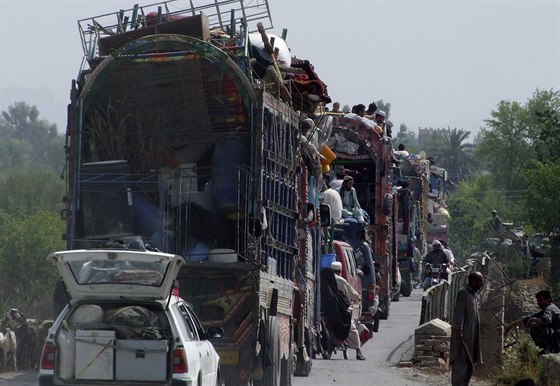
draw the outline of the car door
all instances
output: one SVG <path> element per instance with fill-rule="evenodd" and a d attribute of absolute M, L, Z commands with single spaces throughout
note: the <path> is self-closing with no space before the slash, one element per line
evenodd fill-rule
<path fill-rule="evenodd" d="M 356 291 L 361 297 L 362 289 L 361 280 L 357 273 L 356 263 L 355 260 L 354 252 L 350 246 L 344 248 L 346 265 L 347 265 L 347 273 L 348 277 L 346 278 L 348 282 Z M 362 306 L 361 302 L 353 303 L 353 314 L 356 319 L 361 315 L 361 310 Z"/>
<path fill-rule="evenodd" d="M 205 357 L 204 363 L 205 369 L 205 376 L 207 377 L 209 385 L 215 385 L 217 380 L 217 375 L 218 365 L 217 356 L 213 353 L 215 351 L 211 342 L 207 340 L 205 331 L 200 321 L 197 316 L 189 305 L 187 303 L 187 309 L 189 310 L 189 314 L 193 322 L 195 327 L 199 333 L 201 347 L 204 347 Z"/>
<path fill-rule="evenodd" d="M 187 353 L 187 355 L 193 355 L 195 360 L 197 360 L 199 364 L 202 378 L 202 385 L 211 385 L 215 384 L 215 375 L 213 374 L 212 365 L 213 358 L 211 354 L 210 343 L 204 339 L 204 331 L 189 306 L 185 303 L 179 303 L 179 309 L 188 328 L 192 333 L 193 353 Z M 214 383 L 212 382 L 212 378 L 214 378 Z"/>

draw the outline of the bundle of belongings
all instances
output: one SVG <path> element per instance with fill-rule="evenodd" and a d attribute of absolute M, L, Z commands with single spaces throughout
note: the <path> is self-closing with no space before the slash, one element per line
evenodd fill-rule
<path fill-rule="evenodd" d="M 269 46 L 263 41 L 262 33 L 252 33 L 250 37 L 252 69 L 255 76 L 274 85 L 268 91 L 279 96 L 286 101 L 291 100 L 294 109 L 307 113 L 313 113 L 320 102 L 327 104 L 331 102 L 327 89 L 327 85 L 323 83 L 316 73 L 312 64 L 307 60 L 303 60 L 292 57 L 286 42 L 280 37 L 270 34 L 266 35 L 275 52 L 270 54 Z M 286 87 L 289 95 L 282 94 L 282 87 Z M 279 89 L 277 93 L 274 89 L 275 85 Z"/>

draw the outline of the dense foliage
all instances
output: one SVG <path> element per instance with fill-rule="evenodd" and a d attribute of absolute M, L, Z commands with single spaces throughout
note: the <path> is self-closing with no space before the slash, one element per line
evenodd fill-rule
<path fill-rule="evenodd" d="M 64 166 L 64 137 L 58 134 L 56 126 L 40 119 L 38 109 L 23 102 L 17 102 L 0 115 L 0 304 L 4 308 L 17 307 L 30 317 L 41 318 L 52 318 L 52 292 L 56 278 L 55 267 L 47 263 L 46 256 L 53 251 L 63 249 L 65 244 L 61 238 L 65 226 L 60 215 L 65 186 L 60 176 Z"/>

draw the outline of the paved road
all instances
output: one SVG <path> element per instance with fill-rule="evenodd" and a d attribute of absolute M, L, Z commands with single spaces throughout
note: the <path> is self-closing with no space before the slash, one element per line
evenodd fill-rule
<path fill-rule="evenodd" d="M 367 341 L 362 350 L 366 358 L 366 361 L 355 361 L 355 350 L 349 350 L 349 360 L 344 360 L 340 351 L 329 360 L 317 359 L 313 361 L 312 374 L 308 377 L 294 377 L 294 386 L 307 385 L 319 386 L 330 385 L 347 385 L 351 386 L 382 385 L 400 386 L 433 385 L 440 385 L 449 384 L 449 378 L 445 375 L 429 375 L 425 373 L 421 373 L 414 369 L 405 369 L 395 366 L 402 361 L 408 361 L 412 358 L 414 347 L 414 329 L 419 326 L 422 290 L 414 290 L 411 296 L 407 298 L 401 297 L 400 302 L 391 302 L 390 315 L 388 320 L 381 321 L 379 332 L 374 335 L 373 340 Z"/>

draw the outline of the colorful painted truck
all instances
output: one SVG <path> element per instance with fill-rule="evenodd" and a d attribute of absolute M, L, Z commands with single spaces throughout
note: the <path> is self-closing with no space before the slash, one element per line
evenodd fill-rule
<path fill-rule="evenodd" d="M 397 166 L 393 166 L 393 185 L 396 190 L 396 195 L 399 202 L 399 209 L 397 218 L 399 269 L 401 273 L 401 294 L 406 297 L 410 295 L 413 288 L 413 278 L 418 272 L 420 260 L 428 252 L 427 237 L 427 230 L 430 225 L 428 221 L 429 184 L 430 168 L 429 161 L 421 156 L 414 155 L 398 158 Z"/>
<path fill-rule="evenodd" d="M 344 170 L 347 175 L 352 175 L 355 181 L 354 185 L 361 207 L 367 214 L 368 219 L 366 228 L 371 240 L 374 259 L 379 268 L 381 279 L 377 284 L 380 288 L 379 297 L 379 313 L 382 319 L 386 319 L 389 315 L 390 300 L 398 296 L 400 289 L 400 273 L 398 268 L 397 251 L 396 216 L 398 212 L 398 203 L 391 190 L 391 180 L 392 148 L 390 142 L 375 131 L 372 125 L 372 121 L 362 118 L 354 114 L 345 115 L 335 114 L 327 115 L 333 118 L 332 131 L 327 145 L 336 154 L 336 158 L 331 164 L 331 178 L 336 178 L 337 171 Z M 359 223 L 351 219 L 346 219 L 342 238 L 356 249 L 360 244 Z"/>
<path fill-rule="evenodd" d="M 316 215 L 321 169 L 311 155 L 304 151 L 299 130 L 302 113 L 312 112 L 318 103 L 328 103 L 326 90 L 307 61 L 297 61 L 297 78 L 290 79 L 271 54 L 273 50 L 266 29 L 273 27 L 267 1 L 242 2 L 223 0 L 198 6 L 171 1 L 111 13 L 78 21 L 86 60 L 72 86 L 66 141 L 67 161 L 67 243 L 69 249 L 109 247 L 154 249 L 183 256 L 187 260 L 178 277 L 179 294 L 190 302 L 206 327 L 223 327 L 225 337 L 213 342 L 220 357 L 220 369 L 227 385 L 290 385 L 292 374 L 308 375 L 311 369 L 311 345 L 316 317 L 315 294 L 316 269 L 321 241 Z M 255 38 L 264 44 L 249 44 Z M 311 82 L 314 89 L 304 89 Z"/>

